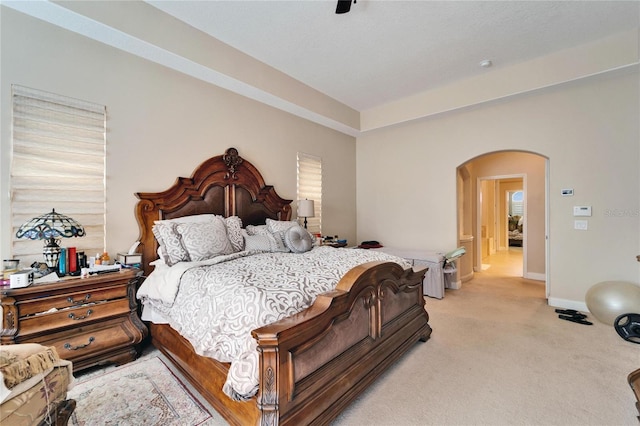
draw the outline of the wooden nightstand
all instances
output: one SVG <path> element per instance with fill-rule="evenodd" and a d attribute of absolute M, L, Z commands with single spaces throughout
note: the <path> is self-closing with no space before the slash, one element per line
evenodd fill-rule
<path fill-rule="evenodd" d="M 0 333 L 0 343 L 5 344 L 32 342 L 55 347 L 60 356 L 73 362 L 74 371 L 112 362 L 120 364 L 134 360 L 138 354 L 138 346 L 148 334 L 148 330 L 138 316 L 135 294 L 138 281 L 137 270 L 125 270 L 118 272 L 96 275 L 85 278 L 65 278 L 56 283 L 34 284 L 25 288 L 0 288 L 0 302 L 2 309 L 2 329 Z"/>

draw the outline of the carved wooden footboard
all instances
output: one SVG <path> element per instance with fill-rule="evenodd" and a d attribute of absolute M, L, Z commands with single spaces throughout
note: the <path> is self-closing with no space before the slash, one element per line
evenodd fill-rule
<path fill-rule="evenodd" d="M 404 271 L 398 264 L 387 262 L 371 262 L 354 268 L 342 278 L 335 291 L 320 295 L 309 309 L 296 315 L 253 331 L 261 352 L 260 387 L 257 401 L 261 414 L 261 425 L 327 423 L 341 412 L 351 401 L 418 340 L 426 341 L 431 333 L 421 291 L 422 279 L 425 272 Z"/>
<path fill-rule="evenodd" d="M 431 332 L 422 294 L 422 281 L 425 271 L 403 270 L 398 264 L 390 262 L 372 262 L 355 267 L 342 278 L 334 291 L 318 296 L 312 306 L 297 314 L 253 331 L 260 354 L 260 382 L 257 396 L 246 402 L 233 401 L 221 391 L 230 366 L 196 354 L 191 344 L 168 325 L 149 324 L 152 341 L 184 374 L 193 385 L 229 423 L 238 425 L 325 424 L 335 417 L 372 382 L 419 340 L 426 341 Z M 154 268 L 149 263 L 157 258 L 157 245 L 152 232 L 154 221 L 204 213 L 239 216 L 245 226 L 265 223 L 266 218 L 288 220 L 291 216 L 291 201 L 280 198 L 272 187 L 265 184 L 263 178 L 253 165 L 239 156 L 237 150 L 230 148 L 223 155 L 210 158 L 200 165 L 189 178 L 179 178 L 172 187 L 162 192 L 136 194 L 140 200 L 136 208 L 145 275 Z"/>

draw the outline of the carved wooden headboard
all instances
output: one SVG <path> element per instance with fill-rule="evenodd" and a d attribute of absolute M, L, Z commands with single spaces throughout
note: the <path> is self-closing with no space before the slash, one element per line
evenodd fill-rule
<path fill-rule="evenodd" d="M 288 221 L 291 217 L 291 200 L 282 199 L 271 185 L 266 185 L 260 173 L 251 163 L 239 156 L 238 151 L 234 148 L 228 148 L 224 154 L 210 158 L 197 167 L 190 178 L 178 177 L 175 183 L 167 190 L 156 193 L 135 193 L 139 201 L 136 206 L 136 217 L 140 231 L 140 250 L 143 255 L 144 274 L 149 274 L 153 268 L 148 264 L 157 258 L 157 244 L 152 229 L 155 221 L 199 214 L 211 213 L 226 216 L 239 216 L 242 220 L 243 226 L 264 224 L 267 218 Z"/>

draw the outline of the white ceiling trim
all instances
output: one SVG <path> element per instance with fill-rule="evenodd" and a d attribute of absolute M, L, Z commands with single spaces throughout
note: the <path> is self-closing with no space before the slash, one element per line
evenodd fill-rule
<path fill-rule="evenodd" d="M 640 62 L 634 62 L 622 65 L 589 74 L 581 75 L 577 77 L 558 81 L 543 85 L 532 87 L 528 89 L 513 92 L 500 96 L 492 97 L 485 99 L 457 105 L 451 108 L 443 109 L 428 113 L 419 114 L 418 116 L 395 120 L 384 124 L 379 124 L 371 128 L 363 128 L 360 133 L 363 135 L 379 129 L 394 127 L 416 121 L 435 117 L 456 111 L 463 111 L 477 106 L 490 104 L 521 96 L 525 96 L 532 93 L 547 90 L 559 86 L 566 85 L 590 79 L 599 78 L 608 75 L 623 75 L 628 72 L 636 72 L 640 71 Z"/>
<path fill-rule="evenodd" d="M 65 8 L 49 1 L 3 1 L 2 5 L 36 18 L 148 60 L 246 97 L 345 134 L 355 137 L 360 136 L 360 131 L 330 118 L 312 111 L 205 66 L 116 29 Z"/>

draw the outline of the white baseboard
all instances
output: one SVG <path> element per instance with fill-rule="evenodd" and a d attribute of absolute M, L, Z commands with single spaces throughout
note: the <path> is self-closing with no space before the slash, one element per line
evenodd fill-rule
<path fill-rule="evenodd" d="M 474 276 L 474 272 L 472 271 L 467 274 L 467 275 L 460 277 L 460 281 L 463 283 L 472 280 Z"/>
<path fill-rule="evenodd" d="M 583 312 L 589 312 L 588 308 L 585 302 L 574 301 L 572 300 L 562 299 L 550 297 L 548 300 L 548 305 L 555 307 L 566 309 L 572 309 Z"/>
<path fill-rule="evenodd" d="M 529 279 L 541 281 L 546 281 L 546 277 L 545 274 L 541 273 L 533 273 L 529 272 L 525 274 L 524 278 Z"/>

